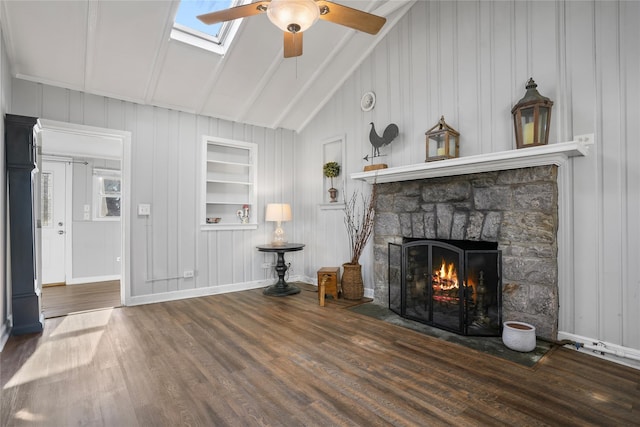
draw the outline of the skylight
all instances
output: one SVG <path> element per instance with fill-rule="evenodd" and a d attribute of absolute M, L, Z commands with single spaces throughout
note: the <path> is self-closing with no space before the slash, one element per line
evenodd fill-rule
<path fill-rule="evenodd" d="M 182 0 L 179 5 L 176 15 L 173 29 L 171 33 L 171 38 L 177 40 L 223 55 L 230 45 L 241 19 L 212 25 L 206 25 L 196 18 L 199 15 L 229 8 L 246 2 L 243 0 Z"/>

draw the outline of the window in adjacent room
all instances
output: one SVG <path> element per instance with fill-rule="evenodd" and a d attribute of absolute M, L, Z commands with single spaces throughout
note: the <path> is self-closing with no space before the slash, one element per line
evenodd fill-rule
<path fill-rule="evenodd" d="M 94 168 L 93 173 L 93 221 L 116 221 L 120 219 L 121 203 L 121 172 L 118 170 L 102 169 Z"/>

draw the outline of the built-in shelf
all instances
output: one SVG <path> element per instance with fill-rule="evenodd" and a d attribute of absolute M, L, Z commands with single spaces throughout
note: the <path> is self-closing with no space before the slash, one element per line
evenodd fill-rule
<path fill-rule="evenodd" d="M 362 180 L 368 183 L 385 183 L 430 178 L 442 177 L 502 170 L 506 170 L 554 164 L 559 166 L 565 163 L 569 158 L 579 156 L 586 156 L 594 142 L 594 134 L 576 136 L 573 141 L 533 147 L 457 158 L 389 168 L 366 172 L 351 173 L 351 179 Z"/>
<path fill-rule="evenodd" d="M 257 228 L 257 207 L 256 203 L 257 185 L 257 144 L 208 136 L 203 136 L 202 161 L 202 175 L 201 230 L 244 230 Z M 249 223 L 242 223 L 238 215 L 245 205 L 249 208 Z M 208 223 L 207 218 L 219 218 L 219 223 Z"/>

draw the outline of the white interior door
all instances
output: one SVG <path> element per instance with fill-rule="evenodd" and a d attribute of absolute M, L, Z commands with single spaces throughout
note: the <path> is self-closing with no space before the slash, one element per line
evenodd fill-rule
<path fill-rule="evenodd" d="M 66 164 L 61 162 L 50 162 L 43 160 L 41 167 L 41 217 L 42 227 L 41 231 L 42 247 L 42 284 L 65 283 L 66 279 L 65 273 L 66 251 L 66 235 L 67 230 L 66 217 L 67 202 L 66 197 Z"/>

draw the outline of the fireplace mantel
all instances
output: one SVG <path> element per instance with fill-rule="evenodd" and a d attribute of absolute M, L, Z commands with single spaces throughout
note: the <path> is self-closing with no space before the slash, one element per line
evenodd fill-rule
<path fill-rule="evenodd" d="M 350 178 L 365 181 L 370 184 L 395 182 L 428 178 L 442 177 L 502 170 L 506 170 L 554 164 L 561 167 L 570 157 L 587 155 L 591 146 L 594 142 L 594 134 L 579 135 L 572 141 L 522 149 L 505 151 L 416 164 L 376 170 L 367 172 L 351 173 Z"/>

